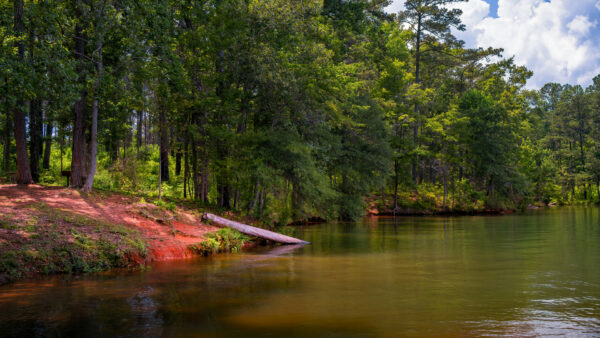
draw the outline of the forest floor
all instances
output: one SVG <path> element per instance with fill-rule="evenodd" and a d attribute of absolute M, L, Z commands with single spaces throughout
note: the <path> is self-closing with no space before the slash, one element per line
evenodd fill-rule
<path fill-rule="evenodd" d="M 200 214 L 191 209 L 172 206 L 169 210 L 147 203 L 142 199 L 110 192 L 96 191 L 91 193 L 60 187 L 0 185 L 0 285 L 9 280 L 42 273 L 71 273 L 101 271 L 115 267 L 138 267 L 150 262 L 184 258 L 193 256 L 199 243 L 203 242 L 208 234 L 216 232 L 218 228 L 202 223 Z"/>

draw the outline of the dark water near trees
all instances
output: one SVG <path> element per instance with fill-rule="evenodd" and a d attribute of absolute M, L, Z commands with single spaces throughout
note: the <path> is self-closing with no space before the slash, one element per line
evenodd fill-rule
<path fill-rule="evenodd" d="M 119 273 L 76 278 L 58 277 L 0 287 L 0 336 L 190 336 L 229 337 L 402 336 L 470 336 L 477 335 L 544 336 L 553 335 L 600 336 L 600 215 L 598 207 L 557 209 L 503 217 L 419 218 L 367 218 L 358 223 L 335 223 L 299 228 L 296 235 L 313 243 L 303 248 L 280 248 L 173 263 L 156 264 L 149 272 Z"/>

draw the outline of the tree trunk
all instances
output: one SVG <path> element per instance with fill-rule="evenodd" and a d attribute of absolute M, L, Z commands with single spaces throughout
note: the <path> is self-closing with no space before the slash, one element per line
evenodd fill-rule
<path fill-rule="evenodd" d="M 7 112 L 6 114 L 5 127 L 4 139 L 3 160 L 3 168 L 5 173 L 9 172 L 10 168 L 11 145 L 11 141 L 12 121 L 11 114 Z"/>
<path fill-rule="evenodd" d="M 176 176 L 180 176 L 181 172 L 181 165 L 182 157 L 183 153 L 182 153 L 181 149 L 177 149 L 176 151 L 175 158 L 176 156 L 175 171 Z"/>
<path fill-rule="evenodd" d="M 159 201 L 161 200 L 162 196 L 162 152 L 160 152 L 159 155 L 159 166 L 158 185 L 158 197 Z"/>
<path fill-rule="evenodd" d="M 64 139 L 64 135 L 61 131 L 62 128 L 59 125 L 59 137 L 60 155 L 60 170 L 62 174 L 63 168 L 63 151 Z"/>
<path fill-rule="evenodd" d="M 18 107 L 14 109 L 15 134 L 17 153 L 17 184 L 25 185 L 33 183 L 28 156 L 26 144 L 26 130 L 25 115 Z M 17 106 L 22 105 L 23 101 L 17 101 Z"/>
<path fill-rule="evenodd" d="M 257 204 L 259 199 L 259 195 L 260 191 L 259 186 L 259 182 L 258 178 L 256 178 L 254 186 L 254 190 L 255 194 L 253 201 L 249 206 L 248 211 L 249 213 L 255 210 Z"/>
<path fill-rule="evenodd" d="M 163 108 L 160 106 L 159 119 L 159 144 L 161 161 L 161 180 L 169 182 L 169 162 L 168 129 L 166 119 L 166 114 Z"/>
<path fill-rule="evenodd" d="M 207 145 L 207 141 L 203 139 L 203 146 L 202 169 L 201 183 L 202 187 L 202 194 L 201 198 L 202 202 L 206 204 L 208 203 L 209 181 L 209 161 Z"/>
<path fill-rule="evenodd" d="M 151 136 L 149 130 L 149 122 L 150 118 L 148 116 L 147 118 L 142 120 L 143 121 L 144 131 L 144 145 L 147 146 L 149 145 L 151 140 L 150 141 Z"/>
<path fill-rule="evenodd" d="M 187 198 L 187 186 L 189 178 L 189 143 L 188 139 L 187 134 L 184 137 L 184 159 L 183 157 L 184 165 L 184 171 L 183 198 Z"/>
<path fill-rule="evenodd" d="M 194 199 L 199 199 L 201 191 L 200 182 L 200 178 L 198 174 L 198 163 L 197 144 L 196 139 L 194 136 L 190 136 L 192 137 L 191 141 L 192 153 L 192 176 L 194 191 Z"/>
<path fill-rule="evenodd" d="M 141 111 L 143 110 L 137 111 L 137 122 L 136 126 L 137 128 L 136 137 L 136 141 L 137 157 L 139 160 L 140 156 L 140 149 L 142 145 L 142 137 L 143 117 L 143 111 Z"/>
<path fill-rule="evenodd" d="M 94 87 L 94 98 L 92 104 L 92 122 L 90 134 L 90 158 L 86 181 L 83 190 L 86 191 L 92 191 L 93 184 L 97 163 L 97 140 L 98 118 L 98 98 L 103 75 L 103 42 L 101 37 L 96 44 L 96 49 L 99 53 L 98 60 L 96 64 L 97 70 L 97 76 Z"/>
<path fill-rule="evenodd" d="M 415 54 L 415 83 L 418 84 L 420 83 L 420 56 L 421 40 L 422 18 L 420 14 L 418 17 L 416 37 Z M 415 103 L 414 110 L 414 114 L 415 122 L 413 128 L 413 141 L 415 149 L 418 147 L 418 126 L 419 105 Z M 413 159 L 412 166 L 412 177 L 415 184 L 419 183 L 418 182 L 417 166 L 418 164 L 418 157 L 416 154 Z"/>
<path fill-rule="evenodd" d="M 23 110 L 24 106 L 24 100 L 17 100 L 16 105 L 13 111 L 14 125 L 14 133 L 16 142 L 17 158 L 17 167 L 18 171 L 17 176 L 17 183 L 21 185 L 25 185 L 33 183 L 29 164 L 29 160 L 27 150 L 26 129 L 25 114 Z M 14 26 L 17 37 L 21 36 L 24 30 L 23 15 L 23 0 L 14 0 Z M 24 47 L 22 41 L 18 40 L 17 44 L 17 48 L 20 61 L 23 62 L 24 58 Z"/>
<path fill-rule="evenodd" d="M 237 185 L 234 194 L 234 200 L 233 209 L 236 210 L 237 210 L 239 197 L 240 197 L 240 191 Z"/>
<path fill-rule="evenodd" d="M 170 143 L 168 147 L 169 147 L 170 155 L 172 158 L 176 156 L 175 154 L 177 150 L 176 148 L 176 144 L 174 134 L 174 129 L 171 125 L 169 129 L 168 139 Z"/>
<path fill-rule="evenodd" d="M 52 123 L 48 122 L 46 125 L 46 134 L 44 151 L 43 162 L 43 169 L 47 169 L 46 170 L 50 169 L 50 161 L 51 153 L 52 139 L 53 127 Z"/>
<path fill-rule="evenodd" d="M 91 138 L 89 146 L 89 152 L 90 150 L 89 159 L 89 164 L 87 173 L 87 177 L 83 189 L 85 191 L 92 191 L 93 184 L 97 163 L 97 137 L 98 115 L 98 102 L 97 93 L 96 91 L 94 99 L 92 103 L 92 122 L 90 134 Z"/>
<path fill-rule="evenodd" d="M 84 185 L 83 178 L 85 176 L 86 154 L 86 146 L 84 124 L 85 126 L 85 108 L 87 100 L 87 92 L 84 88 L 80 93 L 81 97 L 74 105 L 73 109 L 74 113 L 72 157 L 71 162 L 71 186 L 78 189 Z M 85 36 L 81 24 L 77 24 L 75 28 L 75 58 L 78 62 L 77 69 L 79 76 L 79 83 L 85 86 L 86 78 L 83 65 L 85 58 Z M 78 14 L 81 19 L 81 14 Z"/>
<path fill-rule="evenodd" d="M 30 103 L 30 118 L 29 122 L 30 146 L 30 150 L 29 154 L 30 158 L 30 165 L 31 175 L 34 182 L 39 182 L 39 172 L 40 156 L 43 150 L 43 139 L 42 134 L 43 130 L 41 102 L 38 100 L 32 100 Z"/>
<path fill-rule="evenodd" d="M 217 189 L 218 193 L 217 202 L 218 207 L 222 208 L 223 206 L 223 186 L 218 183 L 217 184 Z"/>
<path fill-rule="evenodd" d="M 43 154 L 43 118 L 42 101 L 38 98 L 29 101 L 29 119 L 28 123 L 29 131 L 29 146 L 30 150 L 29 154 L 31 175 L 34 182 L 39 182 L 39 175 L 40 159 Z M 34 49 L 35 33 L 34 29 L 29 29 L 29 40 L 30 44 L 29 59 L 32 69 L 35 67 L 34 60 Z"/>
<path fill-rule="evenodd" d="M 219 207 L 226 209 L 230 209 L 231 208 L 230 203 L 230 192 L 231 188 L 229 184 L 226 179 L 222 178 L 221 179 L 226 181 L 224 182 L 218 182 L 219 190 L 218 188 L 219 194 Z"/>
<path fill-rule="evenodd" d="M 196 198 L 200 200 L 203 204 L 208 204 L 209 178 L 209 163 L 206 131 L 204 128 L 204 124 L 207 120 L 207 116 L 205 111 L 203 120 L 198 125 L 201 132 L 200 135 L 201 139 L 200 146 L 201 146 L 200 159 L 198 159 L 197 148 L 197 143 L 195 139 L 193 139 L 193 148 L 196 153 L 192 153 L 194 157 L 193 162 L 196 167 L 194 169 L 195 179 L 195 187 L 198 189 L 195 193 Z M 201 160 L 200 165 L 200 171 L 198 175 L 198 160 Z"/>
<path fill-rule="evenodd" d="M 122 146 L 123 150 L 121 154 L 122 154 L 122 158 L 124 161 L 127 155 L 127 150 L 132 146 L 133 134 L 132 128 L 133 126 L 133 122 L 127 129 L 125 136 L 125 139 L 122 140 Z"/>
<path fill-rule="evenodd" d="M 264 210 L 264 208 L 266 204 L 266 193 L 263 188 L 260 195 L 259 210 L 259 215 L 262 215 Z"/>
<path fill-rule="evenodd" d="M 226 219 L 209 213 L 205 213 L 202 218 L 223 226 L 229 227 L 249 236 L 257 237 L 265 239 L 284 244 L 307 244 L 310 243 L 299 239 L 287 236 L 274 232 L 267 230 L 254 227 Z"/>
<path fill-rule="evenodd" d="M 394 176 L 394 214 L 398 207 L 398 189 L 399 181 L 398 183 L 399 177 L 399 164 L 397 159 L 395 159 L 394 164 L 395 175 Z"/>

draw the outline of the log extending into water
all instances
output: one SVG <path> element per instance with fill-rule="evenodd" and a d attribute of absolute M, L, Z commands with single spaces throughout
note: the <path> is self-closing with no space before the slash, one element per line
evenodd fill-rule
<path fill-rule="evenodd" d="M 209 213 L 205 213 L 202 218 L 207 219 L 219 225 L 229 227 L 238 231 L 246 235 L 251 236 L 257 237 L 265 239 L 284 244 L 306 244 L 310 243 L 299 239 L 287 236 L 274 232 L 240 223 L 223 218 Z"/>

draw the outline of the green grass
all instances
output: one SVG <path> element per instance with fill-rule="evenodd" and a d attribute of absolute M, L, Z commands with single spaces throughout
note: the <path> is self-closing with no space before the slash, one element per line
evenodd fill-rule
<path fill-rule="evenodd" d="M 37 203 L 30 206 L 29 217 L 18 222 L 10 220 L 10 216 L 5 216 L 0 222 L 2 228 L 11 230 L 18 234 L 24 231 L 28 236 L 19 236 L 0 247 L 0 275 L 4 275 L 13 280 L 39 273 L 44 274 L 67 273 L 77 274 L 82 273 L 97 272 L 119 267 L 139 267 L 139 262 L 148 255 L 147 245 L 137 231 L 118 224 L 114 224 L 65 211 L 50 208 L 42 203 Z"/>

